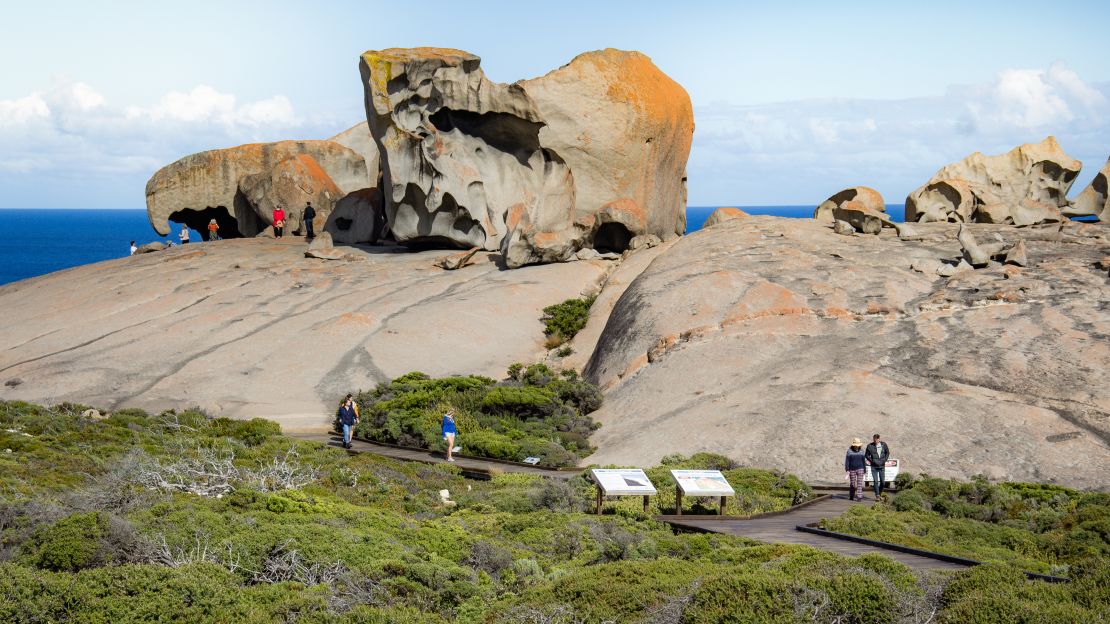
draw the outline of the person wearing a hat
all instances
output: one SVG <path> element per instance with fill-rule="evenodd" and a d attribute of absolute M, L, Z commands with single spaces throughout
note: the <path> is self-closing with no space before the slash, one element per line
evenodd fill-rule
<path fill-rule="evenodd" d="M 845 463 L 846 478 L 850 481 L 850 500 L 857 501 L 863 499 L 863 493 L 864 477 L 866 465 L 865 454 L 862 441 L 858 438 L 852 438 L 851 445 L 846 454 Z"/>
<path fill-rule="evenodd" d="M 211 219 L 208 225 L 208 233 L 209 231 L 208 240 L 213 241 L 220 240 L 218 233 L 218 225 L 216 219 Z"/>

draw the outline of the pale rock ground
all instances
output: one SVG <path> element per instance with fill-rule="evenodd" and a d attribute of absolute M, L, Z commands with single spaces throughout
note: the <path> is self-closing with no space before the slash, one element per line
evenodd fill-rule
<path fill-rule="evenodd" d="M 453 272 L 434 267 L 432 262 L 452 251 L 392 252 L 380 247 L 346 248 L 360 261 L 307 260 L 303 239 L 289 237 L 283 240 L 243 239 L 181 246 L 165 251 L 84 266 L 0 287 L 0 305 L 5 321 L 0 328 L 0 397 L 46 403 L 73 401 L 113 410 L 127 405 L 152 410 L 198 406 L 211 414 L 238 418 L 265 417 L 279 422 L 287 432 L 325 430 L 339 398 L 346 392 L 372 388 L 377 383 L 417 369 L 434 376 L 475 373 L 502 379 L 510 362 L 536 362 L 544 356 L 541 308 L 595 290 L 611 263 L 600 259 L 499 271 L 494 254 L 481 253 L 474 265 Z"/>
<path fill-rule="evenodd" d="M 960 257 L 955 226 L 923 223 L 924 241 L 907 243 L 885 228 L 880 236 L 842 237 L 817 221 L 752 217 L 730 220 L 680 239 L 651 263 L 619 297 L 585 372 L 606 391 L 606 403 L 594 416 L 603 424 L 592 440 L 599 450 L 583 463 L 650 466 L 670 452 L 716 451 L 750 465 L 788 470 L 811 482 L 842 482 L 843 455 L 850 439 L 881 432 L 909 472 L 964 478 L 981 472 L 991 478 L 1043 481 L 1106 489 L 1110 484 L 1110 281 L 1107 276 L 1110 228 L 1070 223 L 1062 231 L 987 225 L 970 225 L 980 240 L 1026 238 L 1030 268 L 993 266 L 944 278 L 934 273 L 941 260 Z"/>

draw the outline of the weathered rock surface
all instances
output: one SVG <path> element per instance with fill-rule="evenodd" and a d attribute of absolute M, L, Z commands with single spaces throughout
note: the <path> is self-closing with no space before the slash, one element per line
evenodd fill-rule
<path fill-rule="evenodd" d="M 686 92 L 640 53 L 609 50 L 587 53 L 543 77 L 506 85 L 489 81 L 481 70 L 479 57 L 457 49 L 417 48 L 365 52 L 361 64 L 370 129 L 381 151 L 386 214 L 391 232 L 399 242 L 427 242 L 502 251 L 508 266 L 569 260 L 584 246 L 622 252 L 632 238 L 645 233 L 671 239 L 685 230 L 685 167 L 693 131 L 692 108 Z"/>
<path fill-rule="evenodd" d="M 732 219 L 745 217 L 749 214 L 738 208 L 732 207 L 720 207 L 713 211 L 705 221 L 702 227 L 710 227 L 719 223 Z"/>
<path fill-rule="evenodd" d="M 330 177 L 310 155 L 300 154 L 281 161 L 266 172 L 244 176 L 239 182 L 239 191 L 267 226 L 273 226 L 272 214 L 275 208 L 282 207 L 286 216 L 285 231 L 291 233 L 303 231 L 303 212 L 307 202 L 311 202 L 316 210 L 314 227 L 325 224 L 342 192 Z"/>
<path fill-rule="evenodd" d="M 373 178 L 368 174 L 363 157 L 351 149 L 334 141 L 282 141 L 277 143 L 251 144 L 226 149 L 212 150 L 190 155 L 160 169 L 147 183 L 146 192 L 148 217 L 154 229 L 163 236 L 169 234 L 171 221 L 185 224 L 196 231 L 205 231 L 210 218 L 217 219 L 222 237 L 254 236 L 269 226 L 269 211 L 261 210 L 252 205 L 240 191 L 240 182 L 248 176 L 271 173 L 282 161 L 304 155 L 311 158 L 343 194 L 374 186 Z"/>
<path fill-rule="evenodd" d="M 353 192 L 341 198 L 325 221 L 323 229 L 331 234 L 336 242 L 348 244 L 365 243 L 375 243 L 388 237 L 389 233 L 387 227 L 381 190 L 375 187 Z"/>
<path fill-rule="evenodd" d="M 606 390 L 606 404 L 595 415 L 603 425 L 592 440 L 600 450 L 585 462 L 651 465 L 670 452 L 716 451 L 753 465 L 789 470 L 812 482 L 842 482 L 844 452 L 849 439 L 881 432 L 909 472 L 965 478 L 970 474 L 1102 488 L 1110 484 L 1110 388 L 1104 379 L 1110 365 L 1110 283 L 1098 260 L 1110 250 L 1110 233 L 1102 226 L 1067 223 L 1062 231 L 977 224 L 968 226 L 982 241 L 994 241 L 996 233 L 1024 241 L 1029 263 L 1025 269 L 994 264 L 979 270 L 961 269 L 949 280 L 921 269 L 962 253 L 954 228 L 945 224 L 918 224 L 922 242 L 903 242 L 886 229 L 878 236 L 841 237 L 816 221 L 751 216 L 707 228 L 674 242 L 632 281 L 613 308 L 585 372 Z"/>
<path fill-rule="evenodd" d="M 362 156 L 367 171 L 369 184 L 366 188 L 378 188 L 381 171 L 379 154 L 378 149 L 370 133 L 368 125 L 365 121 L 361 121 L 350 128 L 330 138 L 329 140 L 340 144 L 352 150 Z"/>
<path fill-rule="evenodd" d="M 976 152 L 956 163 L 946 165 L 924 185 L 911 193 L 906 200 L 906 221 L 930 222 L 935 221 L 995 223 L 1025 225 L 1062 220 L 1061 208 L 1069 206 L 1067 193 L 1083 165 L 1064 153 L 1054 137 L 1050 136 L 1040 143 L 1022 145 L 1003 155 L 989 156 Z"/>
<path fill-rule="evenodd" d="M 326 430 L 340 396 L 416 369 L 435 376 L 476 373 L 501 379 L 510 363 L 537 361 L 545 355 L 541 318 L 543 307 L 595 290 L 610 264 L 596 260 L 531 267 L 515 271 L 499 270 L 494 254 L 482 253 L 463 271 L 445 271 L 432 265 L 442 251 L 409 252 L 398 248 L 336 248 L 342 262 L 305 258 L 301 239 L 252 238 L 174 247 L 163 252 L 88 265 L 0 287 L 0 308 L 6 312 L 0 331 L 0 394 L 3 398 L 48 402 L 74 401 L 113 411 L 124 405 L 156 410 L 199 406 L 215 416 L 272 418 L 289 430 Z"/>
<path fill-rule="evenodd" d="M 860 186 L 840 191 L 823 202 L 815 209 L 814 219 L 824 223 L 831 223 L 837 233 L 846 234 L 841 223 L 849 224 L 854 231 L 869 234 L 878 234 L 884 226 L 894 226 L 889 217 L 885 212 L 885 203 L 880 193 L 872 188 Z"/>
<path fill-rule="evenodd" d="M 1066 216 L 1094 216 L 1104 223 L 1110 223 L 1110 192 L 1108 192 L 1108 178 L 1110 178 L 1110 158 L 1092 181 L 1063 212 Z"/>

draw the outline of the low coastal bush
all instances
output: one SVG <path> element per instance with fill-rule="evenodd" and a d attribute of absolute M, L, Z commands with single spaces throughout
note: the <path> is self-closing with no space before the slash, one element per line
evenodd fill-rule
<path fill-rule="evenodd" d="M 991 483 L 980 477 L 967 482 L 925 477 L 898 491 L 889 504 L 854 508 L 847 515 L 825 522 L 829 529 L 989 562 L 1007 563 L 1027 570 L 1066 576 L 1071 564 L 1092 559 L 1110 563 L 1110 494 L 1102 492 L 1083 492 L 1055 485 L 1024 483 Z"/>
<path fill-rule="evenodd" d="M 587 323 L 589 311 L 596 299 L 596 295 L 583 298 L 569 299 L 561 303 L 544 307 L 542 319 L 545 327 L 544 332 L 548 339 L 546 344 L 547 348 L 555 348 L 572 339 Z"/>
<path fill-rule="evenodd" d="M 543 466 L 569 466 L 593 451 L 587 439 L 597 426 L 588 414 L 601 406 L 602 396 L 596 387 L 581 379 L 572 370 L 554 371 L 541 363 L 529 366 L 515 365 L 509 369 L 509 378 L 500 382 L 480 376 L 452 377 L 433 379 L 419 372 L 410 373 L 358 395 L 356 399 L 361 408 L 361 419 L 356 434 L 371 440 L 430 449 L 446 450 L 440 429 L 442 415 L 447 408 L 454 408 L 462 453 L 483 457 L 519 461 L 527 457 L 538 457 Z"/>
<path fill-rule="evenodd" d="M 0 456 L 13 470 L 0 476 L 0 622 L 285 622 L 342 624 L 360 622 L 465 623 L 572 622 L 925 622 L 1031 621 L 1096 622 L 1110 610 L 1106 561 L 1077 551 L 1069 566 L 1073 583 L 1058 585 L 1026 581 L 1012 565 L 994 564 L 953 574 L 916 574 L 884 556 L 849 558 L 796 545 L 764 544 L 723 534 L 680 533 L 642 513 L 639 498 L 609 501 L 604 516 L 590 514 L 594 488 L 584 475 L 559 481 L 532 475 L 501 474 L 486 482 L 464 480 L 453 465 L 406 463 L 287 438 L 258 423 L 241 428 L 194 411 L 148 415 L 134 410 L 97 419 L 81 416 L 82 406 L 50 407 L 0 402 L 0 428 L 13 451 Z M 758 511 L 784 506 L 809 492 L 794 476 L 742 467 L 720 455 L 667 456 L 663 465 L 647 469 L 660 489 L 663 508 L 673 504 L 667 473 L 671 468 L 719 468 Z M 1057 506 L 1059 493 L 1072 501 L 1075 526 L 1098 519 L 1097 496 L 1014 486 L 1022 498 Z M 253 476 L 274 465 L 312 479 L 296 487 L 275 487 L 273 478 L 219 478 L 222 469 Z M 207 487 L 168 487 L 192 482 L 171 466 L 207 471 Z M 537 368 L 530 377 L 537 380 L 550 376 Z"/>

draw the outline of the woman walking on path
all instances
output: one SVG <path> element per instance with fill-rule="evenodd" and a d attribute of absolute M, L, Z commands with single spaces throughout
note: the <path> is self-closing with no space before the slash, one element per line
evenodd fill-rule
<path fill-rule="evenodd" d="M 343 446 L 346 450 L 351 448 L 351 440 L 355 425 L 359 422 L 359 416 L 357 404 L 354 402 L 351 394 L 347 394 L 343 401 L 338 413 L 339 420 L 342 427 L 343 439 Z"/>
<path fill-rule="evenodd" d="M 846 452 L 845 463 L 846 478 L 850 481 L 850 500 L 858 501 L 863 499 L 863 490 L 865 467 L 865 453 L 862 449 L 862 441 L 858 438 L 853 438 L 850 449 Z"/>
<path fill-rule="evenodd" d="M 454 462 L 453 453 L 455 445 L 455 440 L 457 433 L 457 429 L 454 418 L 454 409 L 448 409 L 442 418 L 441 429 L 442 433 L 447 446 L 447 462 Z"/>

